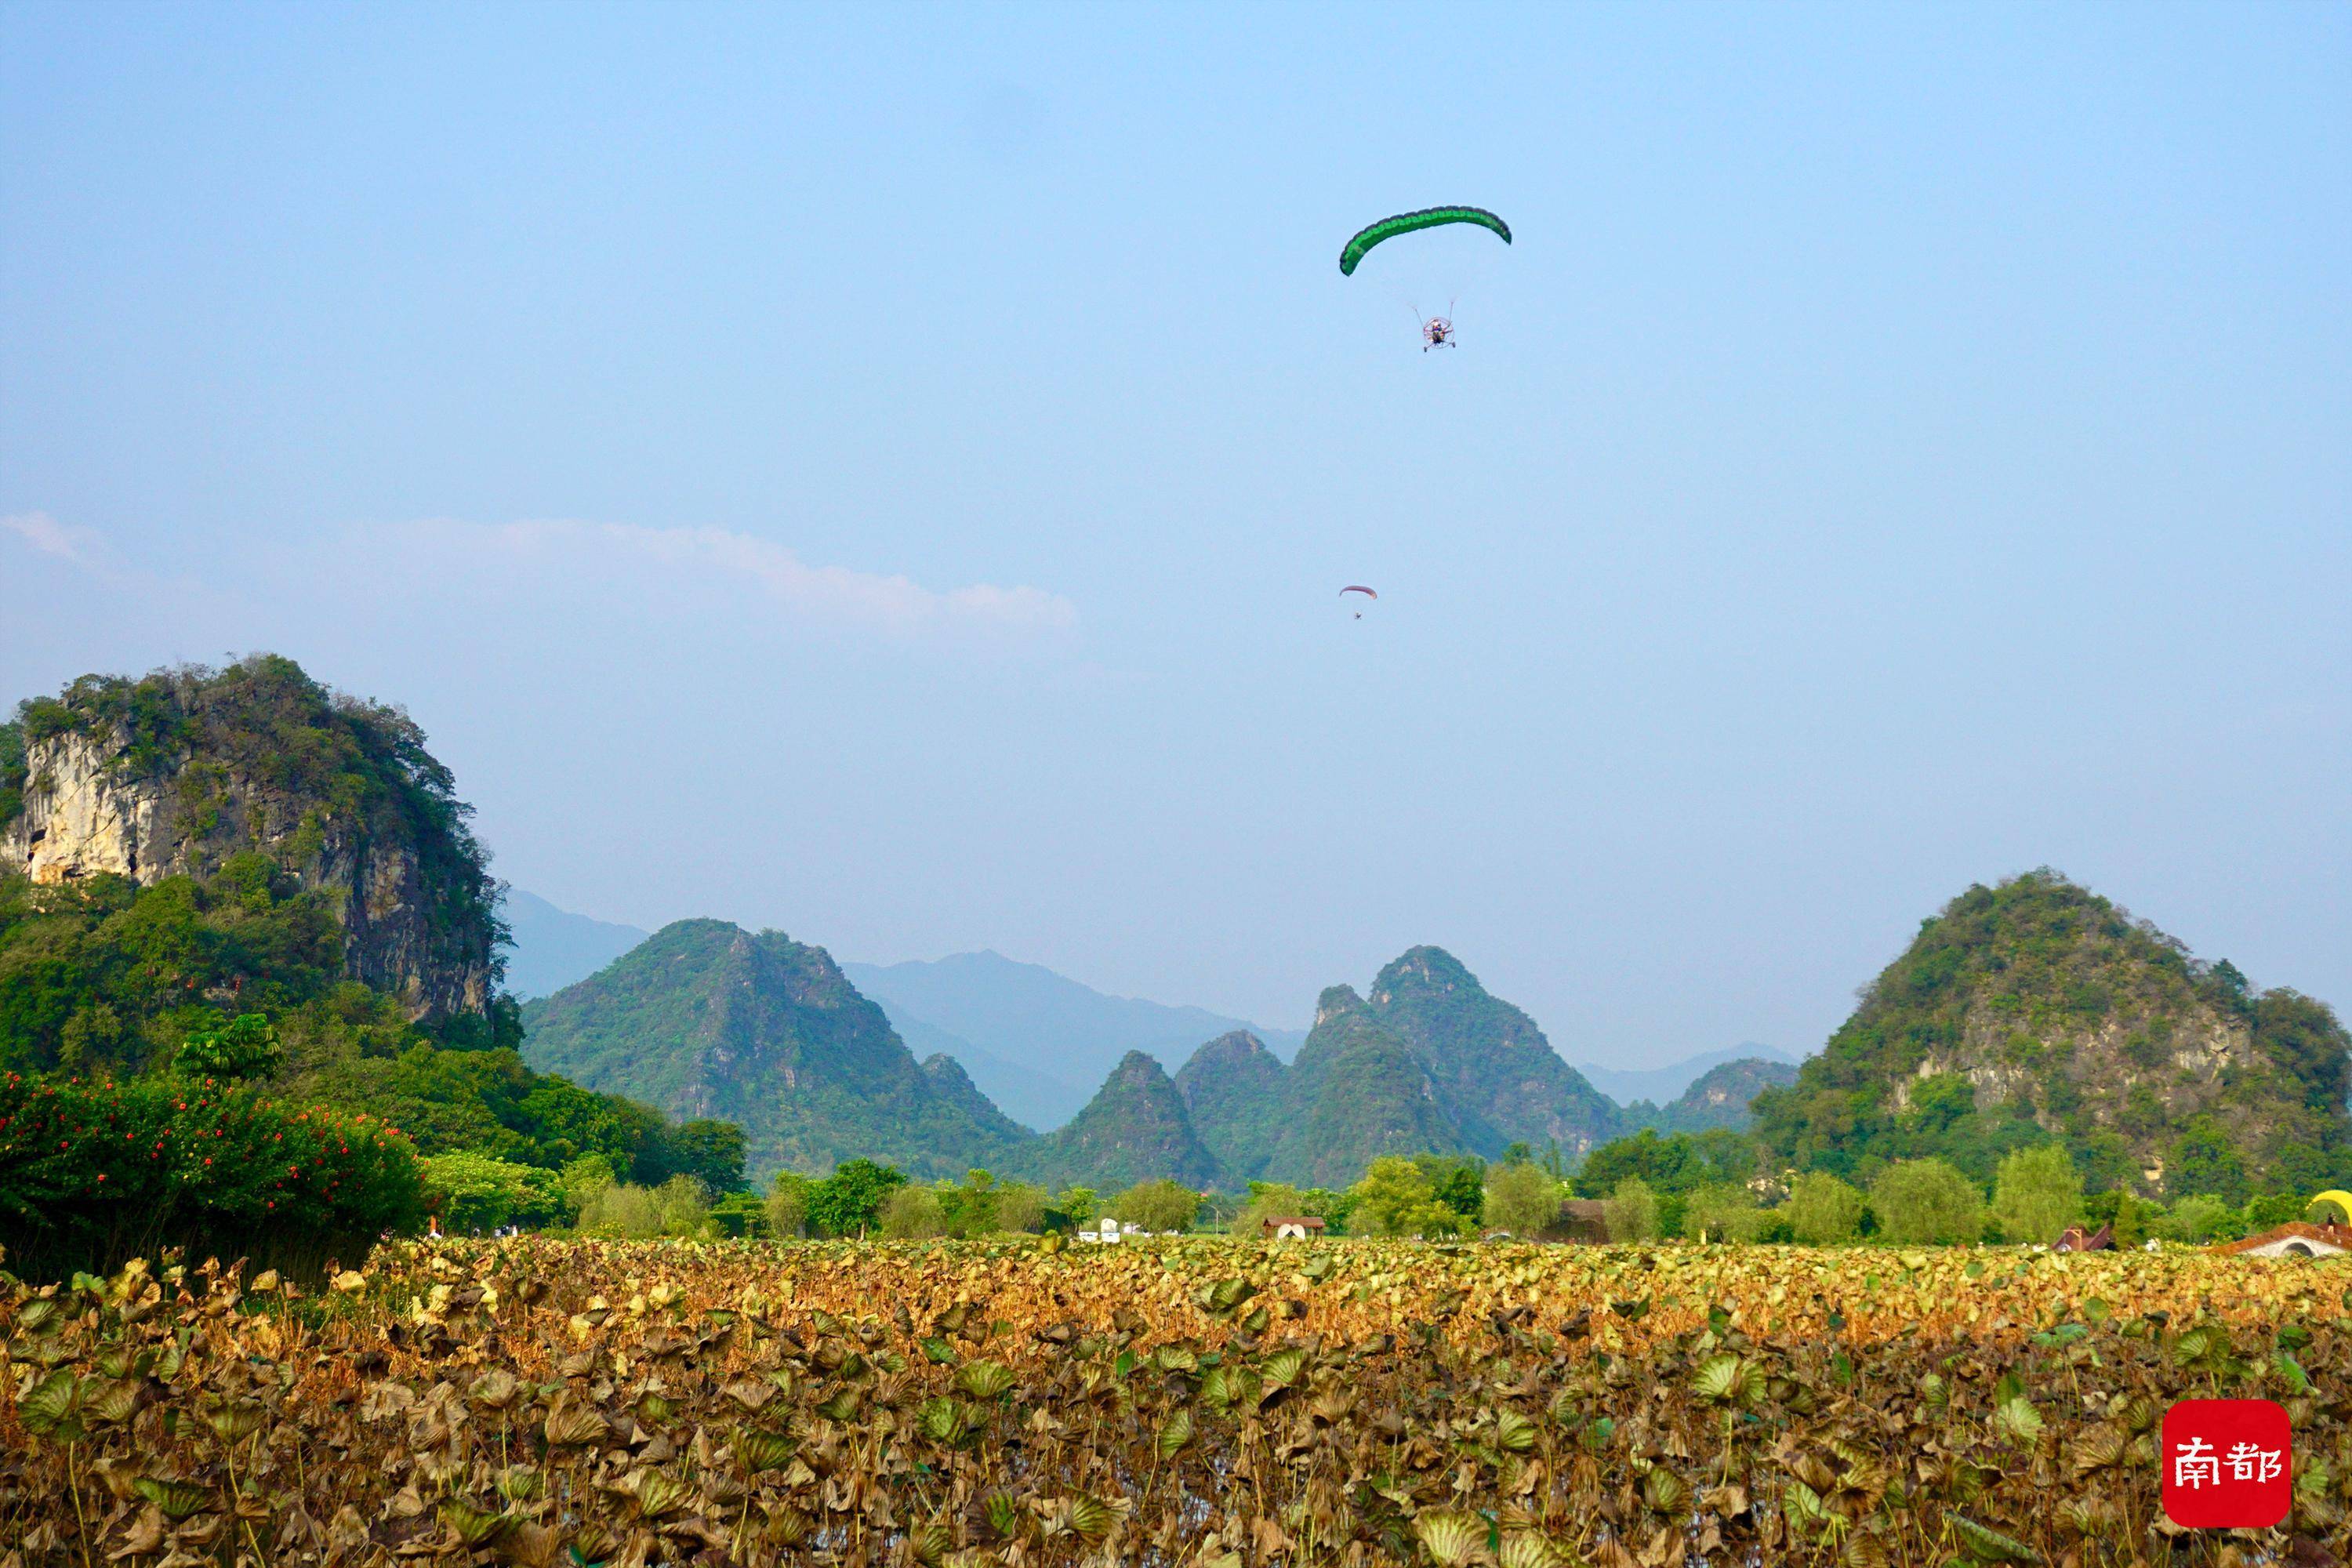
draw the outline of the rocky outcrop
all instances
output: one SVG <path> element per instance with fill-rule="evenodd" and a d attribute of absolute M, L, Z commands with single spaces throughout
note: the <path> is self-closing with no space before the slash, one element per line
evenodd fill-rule
<path fill-rule="evenodd" d="M 41 884 L 68 885 L 110 873 L 150 887 L 174 877 L 210 878 L 238 854 L 261 853 L 300 887 L 321 893 L 344 927 L 346 973 L 398 998 L 414 1020 L 484 1012 L 496 984 L 494 890 L 441 768 L 422 750 L 423 735 L 397 711 L 334 698 L 287 660 L 261 658 L 221 672 L 173 670 L 134 682 L 86 677 L 60 699 L 28 703 L 17 723 L 21 805 L 0 829 L 0 864 Z"/>

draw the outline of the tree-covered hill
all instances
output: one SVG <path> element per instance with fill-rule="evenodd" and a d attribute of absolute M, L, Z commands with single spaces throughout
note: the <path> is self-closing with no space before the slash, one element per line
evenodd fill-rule
<path fill-rule="evenodd" d="M 1276 1142 L 1285 1112 L 1286 1066 L 1253 1032 L 1235 1029 L 1197 1047 L 1173 1079 L 1197 1135 L 1223 1171 L 1241 1179 L 1258 1173 Z"/>
<path fill-rule="evenodd" d="M 1543 1149 L 1555 1146 L 1570 1160 L 1613 1135 L 1620 1125 L 1619 1109 L 1554 1050 L 1535 1020 L 1519 1008 L 1490 994 L 1459 961 L 1441 948 L 1414 946 L 1381 971 L 1367 999 L 1372 1014 L 1413 1049 L 1473 1152 L 1494 1159 L 1515 1142 Z"/>
<path fill-rule="evenodd" d="M 1318 1001 L 1315 1025 L 1286 1078 L 1283 1117 L 1259 1169 L 1245 1173 L 1305 1187 L 1347 1186 L 1378 1154 L 1456 1151 L 1466 1146 L 1463 1130 L 1442 1102 L 1436 1084 L 1406 1042 L 1386 1026 L 1350 986 L 1328 987 Z"/>
<path fill-rule="evenodd" d="M 852 1157 L 885 1160 L 918 1175 L 960 1175 L 970 1167 L 997 1165 L 1012 1142 L 1004 1118 L 986 1115 L 968 1079 L 946 1083 L 919 1065 L 877 1006 L 860 994 L 824 952 L 773 931 L 748 932 L 724 921 L 690 919 L 669 925 L 596 974 L 525 1008 L 526 1057 L 535 1065 L 685 1117 L 720 1117 L 743 1127 L 749 1169 L 760 1178 L 782 1168 L 820 1173 Z"/>
<path fill-rule="evenodd" d="M 2004 1152 L 2056 1136 L 2069 1146 L 2095 1188 L 2130 1184 L 2151 1195 L 2209 1193 L 2236 1201 L 2251 1184 L 2303 1190 L 2341 1178 L 2352 1135 L 2346 1111 L 2349 1036 L 2325 1005 L 2288 990 L 2253 991 L 2232 965 L 2196 961 L 2178 941 L 2046 869 L 1964 892 L 1927 921 L 1792 1086 L 1767 1090 L 1755 1102 L 1762 1142 L 1782 1164 L 1864 1175 L 1892 1159 L 1941 1154 L 1982 1181 Z"/>
<path fill-rule="evenodd" d="M 1008 1156 L 1008 1172 L 1052 1188 L 1077 1185 L 1111 1193 L 1147 1180 L 1170 1179 L 1196 1189 L 1218 1185 L 1221 1166 L 1197 1135 L 1181 1094 L 1155 1058 L 1132 1050 L 1118 1063 L 1094 1098 L 1068 1123 Z"/>

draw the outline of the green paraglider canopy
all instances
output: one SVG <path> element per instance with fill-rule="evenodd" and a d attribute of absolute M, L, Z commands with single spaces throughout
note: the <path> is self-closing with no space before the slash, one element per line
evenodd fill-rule
<path fill-rule="evenodd" d="M 1343 275 L 1351 275 L 1370 248 L 1394 237 L 1431 227 L 1456 224 L 1471 224 L 1486 228 L 1509 244 L 1513 237 L 1507 223 L 1496 215 L 1482 208 L 1457 205 L 1435 207 L 1391 216 L 1365 227 L 1351 237 L 1343 249 L 1339 265 Z"/>

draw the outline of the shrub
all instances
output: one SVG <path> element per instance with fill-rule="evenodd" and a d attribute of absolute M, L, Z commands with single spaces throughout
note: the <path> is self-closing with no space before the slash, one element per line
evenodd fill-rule
<path fill-rule="evenodd" d="M 1744 1186 L 1727 1184 L 1700 1186 L 1689 1194 L 1681 1233 L 1694 1239 L 1738 1243 L 1754 1243 L 1761 1234 L 1766 1218 L 1753 1194 Z"/>
<path fill-rule="evenodd" d="M 958 1238 L 988 1235 L 1000 1228 L 999 1213 L 1003 1193 L 992 1173 L 982 1168 L 971 1168 L 961 1184 L 940 1184 L 936 1189 L 942 1212 L 945 1234 Z"/>
<path fill-rule="evenodd" d="M 883 1203 L 878 1217 L 879 1231 L 886 1237 L 896 1240 L 928 1239 L 946 1235 L 946 1217 L 938 1192 L 929 1185 L 907 1185 L 894 1190 Z"/>
<path fill-rule="evenodd" d="M 576 1226 L 583 1235 L 617 1238 L 645 1238 L 661 1235 L 661 1208 L 651 1189 L 632 1184 L 615 1184 L 595 1190 L 581 1208 Z"/>
<path fill-rule="evenodd" d="M 1486 1228 L 1502 1230 L 1521 1237 L 1535 1236 L 1551 1225 L 1558 1215 L 1565 1193 L 1561 1183 L 1532 1163 L 1517 1163 L 1490 1169 L 1484 1183 L 1483 1223 Z"/>
<path fill-rule="evenodd" d="M 1844 1244 L 1854 1240 L 1860 1231 L 1864 1202 L 1862 1193 L 1849 1184 L 1827 1173 L 1811 1172 L 1798 1177 L 1790 1187 L 1789 1196 L 1778 1212 L 1785 1218 L 1793 1239 L 1801 1244 L 1818 1246 Z"/>
<path fill-rule="evenodd" d="M 2016 1151 L 2000 1160 L 1991 1213 L 2010 1241 L 2054 1244 L 2066 1228 L 2080 1222 L 2084 1213 L 2083 1182 L 2064 1146 L 2054 1142 Z"/>
<path fill-rule="evenodd" d="M 1939 1157 L 1899 1162 L 1888 1167 L 1871 1184 L 1870 1204 L 1878 1219 L 1883 1237 L 1891 1242 L 1917 1244 L 1973 1242 L 1982 1235 L 1985 1205 L 1979 1190 L 1952 1165 Z"/>
<path fill-rule="evenodd" d="M 724 1194 L 710 1205 L 709 1220 L 722 1235 L 734 1238 L 763 1238 L 771 1235 L 768 1224 L 768 1201 L 749 1193 L 739 1192 Z"/>
<path fill-rule="evenodd" d="M 639 1239 L 665 1236 L 691 1237 L 710 1234 L 709 1192 L 696 1177 L 672 1176 L 656 1188 L 621 1183 L 596 1191 L 583 1207 L 577 1227 L 584 1234 L 608 1237 Z"/>
<path fill-rule="evenodd" d="M 242 1014 L 220 1028 L 191 1034 L 174 1052 L 173 1067 L 184 1075 L 195 1079 L 240 1079 L 267 1078 L 276 1072 L 285 1060 L 285 1050 L 265 1014 Z"/>
<path fill-rule="evenodd" d="M 1602 1200 L 1604 1223 L 1610 1241 L 1625 1242 L 1654 1239 L 1660 1233 L 1660 1215 L 1658 1198 L 1647 1183 L 1638 1177 L 1626 1177 L 1619 1181 L 1609 1196 Z"/>
<path fill-rule="evenodd" d="M 279 1104 L 250 1088 L 161 1078 L 125 1082 L 56 1083 L 9 1074 L 0 1083 L 0 1237 L 14 1269 L 27 1276 L 106 1270 L 134 1256 L 155 1257 L 163 1247 L 184 1247 L 191 1256 L 247 1257 L 296 1273 L 312 1274 L 331 1254 L 357 1261 L 382 1234 L 422 1229 L 425 1213 L 422 1170 L 413 1147 L 396 1130 L 365 1117 Z"/>
<path fill-rule="evenodd" d="M 1138 1184 L 1118 1195 L 1108 1207 L 1110 1215 L 1123 1223 L 1134 1223 L 1150 1234 L 1182 1234 L 1190 1230 L 1202 1202 L 1202 1194 L 1171 1180 L 1163 1179 Z"/>
<path fill-rule="evenodd" d="M 574 1222 L 594 1194 L 617 1184 L 618 1174 L 611 1158 L 601 1152 L 581 1156 L 566 1163 L 559 1173 L 558 1180 L 563 1197 L 565 1218 Z"/>

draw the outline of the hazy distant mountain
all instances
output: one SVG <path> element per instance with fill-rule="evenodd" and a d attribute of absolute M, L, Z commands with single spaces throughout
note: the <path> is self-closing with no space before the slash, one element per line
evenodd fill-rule
<path fill-rule="evenodd" d="M 1184 1060 L 1200 1042 L 1238 1028 L 1249 1028 L 1279 1055 L 1295 1053 L 1305 1032 L 1271 1030 L 1202 1009 L 1108 995 L 1045 968 L 987 951 L 887 965 L 845 963 L 842 970 L 861 993 L 879 1004 L 901 1036 L 919 1051 L 944 1051 L 961 1062 L 979 1087 L 1013 1118 L 1042 1130 L 1061 1126 L 1084 1107 L 1130 1051 L 1142 1051 L 1163 1060 Z"/>
<path fill-rule="evenodd" d="M 1618 1068 L 1586 1063 L 1577 1068 L 1588 1081 L 1621 1106 L 1630 1106 L 1638 1100 L 1664 1106 L 1678 1098 L 1710 1069 L 1726 1063 L 1750 1058 L 1797 1066 L 1802 1058 L 1777 1047 L 1755 1043 L 1744 1043 L 1735 1047 L 1703 1053 L 1649 1068 Z"/>
<path fill-rule="evenodd" d="M 1751 1102 L 1766 1089 L 1785 1087 L 1797 1081 L 1801 1068 L 1788 1062 L 1744 1056 L 1717 1064 L 1700 1076 L 1678 1098 L 1659 1108 L 1643 1100 L 1624 1107 L 1623 1121 L 1629 1129 L 1647 1125 L 1663 1133 L 1698 1132 L 1718 1129 L 1746 1131 L 1755 1123 Z"/>
<path fill-rule="evenodd" d="M 506 986 L 519 1000 L 548 995 L 593 973 L 646 939 L 648 932 L 631 926 L 604 922 L 564 910 L 523 889 L 509 889 L 502 910 L 514 939 L 507 952 Z"/>
<path fill-rule="evenodd" d="M 1327 989 L 1318 1000 L 1316 1026 L 1286 1069 L 1245 1032 L 1206 1042 L 1186 1063 L 1175 1080 L 1197 1134 L 1231 1176 L 1345 1186 L 1376 1154 L 1469 1152 L 1494 1158 L 1516 1142 L 1575 1160 L 1621 1130 L 1620 1111 L 1559 1058 L 1527 1014 L 1485 991 L 1473 973 L 1441 948 L 1412 948 L 1381 971 L 1368 999 L 1344 984 Z"/>

